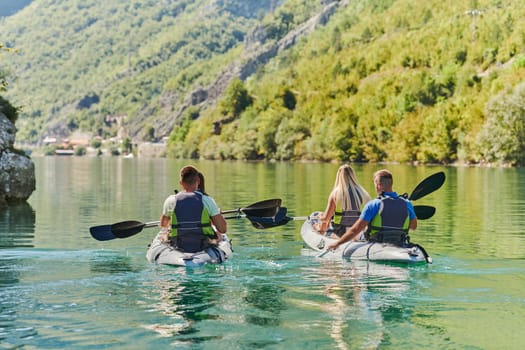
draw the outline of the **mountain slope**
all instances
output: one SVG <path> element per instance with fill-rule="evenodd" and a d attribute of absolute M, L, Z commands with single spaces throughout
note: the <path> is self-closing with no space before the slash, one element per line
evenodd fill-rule
<path fill-rule="evenodd" d="M 222 0 L 208 1 L 115 1 L 100 3 L 93 0 L 35 0 L 30 6 L 0 22 L 0 41 L 21 52 L 1 65 L 12 73 L 7 97 L 16 105 L 24 105 L 24 112 L 18 121 L 19 137 L 34 143 L 46 135 L 66 135 L 75 130 L 91 130 L 104 137 L 115 136 L 122 127 L 133 140 L 147 140 L 170 134 L 169 154 L 176 157 L 201 157 L 215 159 L 254 159 L 367 161 L 458 162 L 525 164 L 525 122 L 522 117 L 525 104 L 522 83 L 525 73 L 525 22 L 521 21 L 525 11 L 518 2 L 510 0 L 473 0 L 467 4 L 450 0 L 417 2 L 413 0 L 309 1 L 305 0 L 261 1 Z"/>
<path fill-rule="evenodd" d="M 174 132 L 170 142 L 172 156 L 227 159 L 303 159 L 448 163 L 457 162 L 478 163 L 525 164 L 525 121 L 522 116 L 525 104 L 521 84 L 525 75 L 525 24 L 519 20 L 525 14 L 523 8 L 515 1 L 476 1 L 468 4 L 452 1 L 433 1 L 420 2 L 407 0 L 369 1 L 352 2 L 340 8 L 325 28 L 320 29 L 271 62 L 244 85 L 245 93 L 253 102 L 240 113 L 225 118 L 224 108 L 213 109 L 184 132 Z M 209 127 L 214 122 L 222 125 L 211 137 Z"/>
<path fill-rule="evenodd" d="M 279 2 L 274 0 L 252 1 L 139 1 L 131 3 L 127 1 L 65 0 L 61 1 L 37 0 L 0 24 L 0 40 L 20 52 L 5 65 L 10 72 L 10 87 L 8 96 L 17 105 L 22 105 L 24 110 L 19 123 L 19 137 L 31 141 L 36 141 L 46 135 L 63 136 L 76 129 L 100 130 L 108 135 L 115 132 L 115 127 L 107 128 L 109 121 L 122 119 L 140 129 L 147 123 L 155 125 L 161 120 L 159 108 L 172 108 L 195 86 L 208 84 L 235 56 L 246 35 L 263 15 Z"/>

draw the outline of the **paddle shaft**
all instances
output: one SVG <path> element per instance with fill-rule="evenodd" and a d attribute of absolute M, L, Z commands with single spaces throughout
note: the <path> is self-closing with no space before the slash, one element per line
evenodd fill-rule
<path fill-rule="evenodd" d="M 422 220 L 429 219 L 434 214 L 435 208 L 430 206 L 420 205 L 415 205 L 414 208 L 415 212 L 418 217 L 418 219 Z M 289 221 L 304 221 L 309 219 L 309 216 L 299 216 L 295 217 L 287 217 L 288 222 Z"/>
<path fill-rule="evenodd" d="M 323 251 L 316 256 L 317 258 L 321 258 L 323 257 L 330 252 L 332 251 L 330 250 L 325 250 Z"/>
<path fill-rule="evenodd" d="M 152 221 L 154 222 L 149 222 L 144 224 L 143 228 L 159 227 L 158 226 L 160 225 L 160 221 Z"/>
<path fill-rule="evenodd" d="M 144 228 L 158 227 L 160 225 L 160 221 L 155 221 L 151 222 L 145 223 L 143 225 L 143 229 Z M 223 219 L 232 219 L 243 218 L 247 216 L 245 215 L 237 215 L 239 216 L 234 216 L 226 217 Z M 234 212 L 237 210 L 234 210 L 230 212 Z"/>

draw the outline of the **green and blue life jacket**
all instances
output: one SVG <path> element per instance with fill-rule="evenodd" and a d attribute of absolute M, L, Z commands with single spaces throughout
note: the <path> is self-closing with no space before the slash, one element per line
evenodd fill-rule
<path fill-rule="evenodd" d="M 380 208 L 378 213 L 368 225 L 367 237 L 372 237 L 379 232 L 390 231 L 402 231 L 408 234 L 409 224 L 410 222 L 408 208 L 407 199 L 401 196 L 393 197 L 385 195 L 381 195 L 379 198 L 381 202 Z"/>
<path fill-rule="evenodd" d="M 215 238 L 215 232 L 211 226 L 211 222 L 209 214 L 203 203 L 203 195 L 198 192 L 180 192 L 175 196 L 176 200 L 175 208 L 171 216 L 171 228 L 170 239 L 180 250 L 191 253 L 201 251 L 209 246 L 209 238 Z"/>

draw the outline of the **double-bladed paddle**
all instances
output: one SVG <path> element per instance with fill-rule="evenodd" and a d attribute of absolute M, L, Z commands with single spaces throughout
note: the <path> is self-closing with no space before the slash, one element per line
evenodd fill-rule
<path fill-rule="evenodd" d="M 93 238 L 100 241 L 105 241 L 120 238 L 125 238 L 130 237 L 140 232 L 145 228 L 152 227 L 157 227 L 160 223 L 160 221 L 148 222 L 148 223 L 132 220 L 115 223 L 110 225 L 102 225 L 90 227 L 90 232 Z M 246 207 L 223 211 L 222 214 L 231 213 L 238 213 L 238 215 L 225 218 L 227 219 L 233 219 L 251 216 L 258 217 L 271 217 L 276 215 L 280 207 L 281 199 L 269 199 L 254 203 Z"/>
<path fill-rule="evenodd" d="M 292 217 L 286 216 L 286 207 L 279 208 L 284 211 L 284 216 L 280 215 L 276 215 L 275 217 L 266 217 L 262 218 L 250 216 L 246 216 L 252 223 L 255 227 L 261 229 L 270 228 L 283 225 L 290 221 L 302 221 L 310 219 L 308 216 L 304 216 Z M 436 208 L 432 206 L 422 205 L 415 205 L 414 208 L 415 213 L 418 220 L 425 220 L 430 218 L 436 213 Z"/>
<path fill-rule="evenodd" d="M 445 176 L 444 172 L 438 172 L 429 176 L 420 182 L 414 189 L 408 198 L 409 200 L 414 201 L 426 196 L 440 188 L 443 184 L 445 180 Z M 268 218 L 264 218 L 264 220 L 259 220 L 257 217 L 251 216 L 246 217 L 258 228 L 269 228 L 279 226 L 285 224 L 290 221 L 307 220 L 309 216 L 293 217 L 289 217 L 285 215 L 279 218 L 279 220 L 268 220 Z M 423 205 L 415 205 L 414 210 L 418 219 L 421 220 L 425 220 L 430 218 L 434 215 L 436 210 L 435 207 Z"/>

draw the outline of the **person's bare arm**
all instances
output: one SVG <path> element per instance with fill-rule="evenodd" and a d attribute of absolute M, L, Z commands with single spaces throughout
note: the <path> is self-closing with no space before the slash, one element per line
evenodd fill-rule
<path fill-rule="evenodd" d="M 325 210 L 320 216 L 321 223 L 318 229 L 320 233 L 321 232 L 326 232 L 327 229 L 330 223 L 330 221 L 335 212 L 336 205 L 334 200 L 331 195 L 328 200 L 327 205 Z"/>
<path fill-rule="evenodd" d="M 160 220 L 160 227 L 163 228 L 170 228 L 171 217 L 165 215 L 161 215 Z"/>
<path fill-rule="evenodd" d="M 409 229 L 411 230 L 415 230 L 417 227 L 417 219 L 412 219 L 411 221 L 410 219 L 409 225 Z"/>
<path fill-rule="evenodd" d="M 216 229 L 217 237 L 218 235 L 218 240 L 222 240 L 222 233 L 226 233 L 227 231 L 227 225 L 226 221 L 222 215 L 218 213 L 218 215 L 213 216 L 212 215 L 211 220 Z"/>
<path fill-rule="evenodd" d="M 165 215 L 161 215 L 160 220 L 161 236 L 161 240 L 166 242 L 167 240 L 168 242 L 168 237 L 171 230 L 171 219 L 170 217 Z"/>

